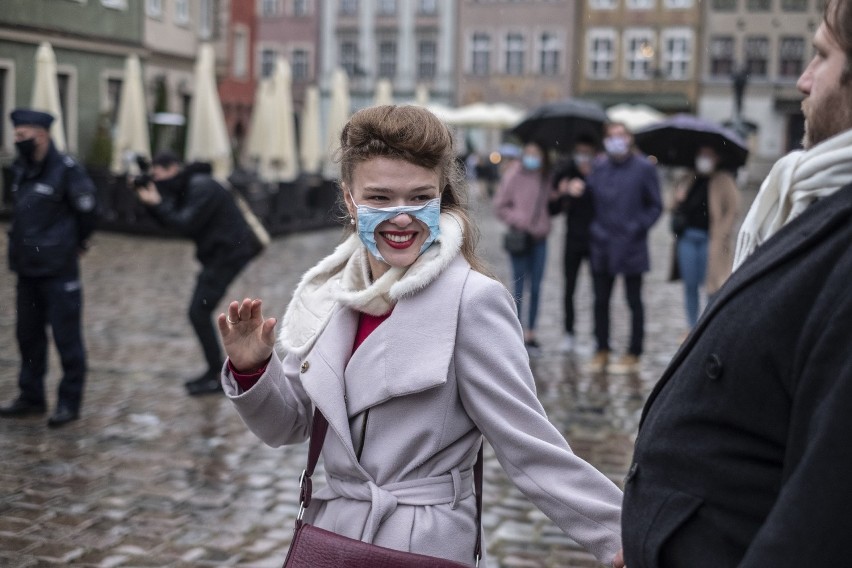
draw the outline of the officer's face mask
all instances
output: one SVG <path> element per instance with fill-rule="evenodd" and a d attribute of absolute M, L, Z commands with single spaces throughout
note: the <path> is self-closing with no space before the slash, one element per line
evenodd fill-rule
<path fill-rule="evenodd" d="M 35 138 L 30 138 L 14 142 L 18 153 L 24 160 L 31 163 L 33 162 L 37 147 L 37 143 Z"/>
<path fill-rule="evenodd" d="M 351 199 L 356 208 L 357 228 L 359 238 L 373 256 L 380 261 L 385 262 L 378 249 L 375 232 L 377 228 L 382 222 L 392 219 L 401 214 L 407 214 L 417 219 L 427 227 L 429 233 L 420 249 L 419 254 L 423 253 L 440 235 L 439 221 L 440 217 L 440 206 L 441 200 L 440 196 L 430 200 L 419 206 L 395 206 L 379 208 L 356 204 L 352 192 L 348 190 Z"/>

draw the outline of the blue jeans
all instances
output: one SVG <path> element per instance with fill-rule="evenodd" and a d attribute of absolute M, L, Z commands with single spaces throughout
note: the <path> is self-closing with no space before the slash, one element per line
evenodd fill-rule
<path fill-rule="evenodd" d="M 708 251 L 708 231 L 692 228 L 687 228 L 678 240 L 677 247 L 678 265 L 684 285 L 685 305 L 687 320 L 690 327 L 694 327 L 697 321 L 699 313 L 699 287 L 705 282 Z"/>
<path fill-rule="evenodd" d="M 547 238 L 536 241 L 528 253 L 517 255 L 510 255 L 514 284 L 514 296 L 517 306 L 518 316 L 523 324 L 522 309 L 522 300 L 525 282 L 528 276 L 530 281 L 530 289 L 528 323 L 526 329 L 531 330 L 535 329 L 540 298 L 540 289 L 545 268 L 547 249 Z"/>

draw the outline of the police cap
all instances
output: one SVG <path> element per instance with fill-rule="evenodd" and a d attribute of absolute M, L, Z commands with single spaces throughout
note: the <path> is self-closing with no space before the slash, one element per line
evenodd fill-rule
<path fill-rule="evenodd" d="M 25 126 L 34 126 L 49 129 L 54 119 L 52 115 L 45 112 L 24 108 L 19 108 L 14 110 L 9 114 L 14 127 Z"/>

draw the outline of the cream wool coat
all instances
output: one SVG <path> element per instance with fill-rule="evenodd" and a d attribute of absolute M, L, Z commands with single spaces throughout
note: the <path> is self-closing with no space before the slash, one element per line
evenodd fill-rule
<path fill-rule="evenodd" d="M 222 381 L 243 420 L 258 437 L 272 447 L 308 440 L 314 405 L 324 413 L 330 425 L 322 453 L 328 485 L 316 492 L 305 520 L 339 534 L 396 549 L 446 558 L 472 564 L 476 531 L 472 468 L 484 434 L 502 466 L 519 489 L 564 531 L 608 565 L 620 547 L 620 490 L 607 478 L 573 453 L 562 436 L 549 422 L 537 398 L 513 298 L 500 283 L 472 270 L 462 255 L 455 255 L 442 272 L 417 292 L 399 299 L 391 315 L 352 353 L 358 312 L 337 303 L 312 348 L 301 354 L 274 355 L 259 383 L 244 393 L 226 371 Z M 350 423 L 369 408 L 360 462 L 355 456 L 361 432 L 350 432 Z"/>

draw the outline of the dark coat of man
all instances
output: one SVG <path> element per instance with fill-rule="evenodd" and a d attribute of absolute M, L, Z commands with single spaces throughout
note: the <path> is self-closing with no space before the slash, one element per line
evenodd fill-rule
<path fill-rule="evenodd" d="M 631 568 L 742 568 L 852 566 L 848 544 L 852 526 L 852 356 L 852 184 L 815 203 L 760 247 L 725 283 L 659 381 L 646 404 L 625 489 L 623 535 L 626 564 Z"/>

